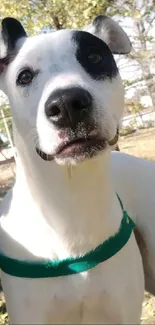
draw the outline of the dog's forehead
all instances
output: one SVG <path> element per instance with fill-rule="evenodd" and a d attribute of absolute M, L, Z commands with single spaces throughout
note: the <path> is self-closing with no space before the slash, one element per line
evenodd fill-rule
<path fill-rule="evenodd" d="M 73 31 L 71 30 L 61 30 L 63 31 L 58 31 L 46 34 L 36 35 L 38 36 L 29 37 L 25 40 L 18 54 L 18 60 L 23 59 L 27 57 L 32 58 L 38 56 L 42 57 L 50 54 L 56 52 L 59 54 L 66 51 L 66 50 L 71 51 L 73 48 L 74 43 L 73 45 L 72 39 Z"/>
<path fill-rule="evenodd" d="M 96 37 L 89 33 L 84 31 L 74 30 L 62 30 L 56 31 L 51 33 L 38 35 L 37 36 L 29 37 L 25 40 L 17 56 L 18 63 L 22 62 L 25 59 L 30 60 L 30 57 L 32 61 L 38 59 L 49 59 L 53 57 L 54 59 L 63 58 L 67 56 L 68 58 L 75 57 L 76 50 L 79 48 L 84 52 L 88 47 L 100 45 L 107 47 L 105 43 Z"/>
<path fill-rule="evenodd" d="M 51 76 L 60 75 L 64 73 L 70 73 L 83 76 L 83 72 L 93 79 L 103 81 L 106 77 L 111 79 L 118 74 L 118 70 L 112 54 L 106 43 L 97 37 L 85 31 L 73 30 L 62 30 L 47 34 L 43 34 L 21 40 L 22 44 L 17 44 L 19 47 L 19 51 L 10 67 L 9 71 L 10 75 L 17 76 L 20 70 L 29 67 L 35 71 L 37 70 L 42 72 L 42 80 Z M 102 59 L 100 64 L 93 64 L 89 56 L 98 54 Z"/>

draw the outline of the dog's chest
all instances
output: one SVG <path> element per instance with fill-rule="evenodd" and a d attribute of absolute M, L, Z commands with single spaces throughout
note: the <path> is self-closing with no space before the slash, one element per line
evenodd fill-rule
<path fill-rule="evenodd" d="M 106 285 L 101 282 L 100 270 L 96 275 L 94 271 L 77 275 L 47 279 L 37 279 L 33 280 L 21 279 L 11 281 L 12 293 L 12 300 L 9 305 L 10 295 L 10 290 L 9 288 L 8 306 L 8 310 L 12 323 L 21 323 L 34 324 L 38 323 L 45 324 L 59 323 L 64 324 L 83 324 L 93 322 L 100 322 L 103 318 L 103 310 L 105 298 L 108 300 L 109 294 Z M 20 288 L 18 292 L 13 290 L 14 286 Z M 104 309 L 104 314 L 107 313 Z"/>
<path fill-rule="evenodd" d="M 122 256 L 127 254 L 127 245 L 120 253 L 109 260 L 99 265 L 88 272 L 75 275 L 55 278 L 43 279 L 23 279 L 9 276 L 3 273 L 2 276 L 2 282 L 6 297 L 8 310 L 11 322 L 15 324 L 83 324 L 98 323 L 102 324 L 115 323 L 138 323 L 141 311 L 141 307 L 144 287 L 142 286 L 143 280 L 143 275 L 141 271 L 141 262 L 138 251 L 136 262 L 131 265 L 131 260 L 124 259 L 123 266 L 121 262 Z"/>

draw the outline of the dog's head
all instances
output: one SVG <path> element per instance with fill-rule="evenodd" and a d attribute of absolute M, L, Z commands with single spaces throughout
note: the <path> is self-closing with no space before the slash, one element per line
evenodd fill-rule
<path fill-rule="evenodd" d="M 0 42 L 0 82 L 1 88 L 8 96 L 12 110 L 14 124 L 20 135 L 26 141 L 28 135 L 32 135 L 31 143 L 40 155 L 47 160 L 55 160 L 59 163 L 76 163 L 93 156 L 105 149 L 117 133 L 117 129 L 124 106 L 124 93 L 122 84 L 113 54 L 125 54 L 130 52 L 131 46 L 129 39 L 120 26 L 110 18 L 103 16 L 98 16 L 91 25 L 84 30 L 63 30 L 31 37 L 27 37 L 25 30 L 15 18 L 5 18 L 2 22 L 2 26 Z M 37 130 L 38 142 L 34 141 L 33 130 Z"/>

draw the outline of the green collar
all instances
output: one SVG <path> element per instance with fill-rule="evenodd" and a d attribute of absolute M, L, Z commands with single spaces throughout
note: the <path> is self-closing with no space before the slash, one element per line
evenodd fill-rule
<path fill-rule="evenodd" d="M 129 239 L 134 228 L 135 224 L 124 209 L 121 201 L 118 195 L 118 197 L 121 207 L 123 213 L 123 217 L 121 223 L 119 231 L 114 235 L 94 249 L 87 253 L 83 256 L 75 258 L 70 257 L 66 259 L 62 260 L 44 261 L 24 261 L 11 258 L 0 253 L 0 268 L 6 273 L 13 276 L 27 278 L 43 278 L 63 276 L 80 273 L 81 272 L 86 271 L 98 265 L 98 264 L 107 260 L 113 256 L 123 248 Z"/>

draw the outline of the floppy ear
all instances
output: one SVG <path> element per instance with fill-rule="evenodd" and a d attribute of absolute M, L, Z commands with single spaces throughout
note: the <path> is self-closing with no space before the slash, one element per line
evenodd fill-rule
<path fill-rule="evenodd" d="M 104 15 L 99 15 L 94 19 L 93 23 L 88 26 L 84 28 L 84 30 L 96 36 L 102 40 L 108 45 L 110 49 L 113 54 L 128 54 L 131 50 L 132 46 L 130 41 L 127 35 L 121 27 L 113 20 L 111 18 Z"/>
<path fill-rule="evenodd" d="M 16 54 L 17 50 L 17 41 L 22 38 L 27 36 L 25 31 L 24 29 L 18 20 L 14 19 L 16 18 L 6 17 L 8 18 L 3 19 L 1 25 L 0 44 L 0 75 L 4 72 L 6 67 Z"/>

